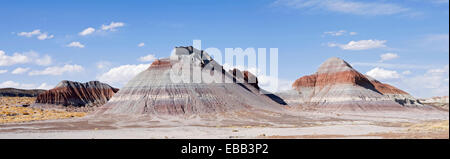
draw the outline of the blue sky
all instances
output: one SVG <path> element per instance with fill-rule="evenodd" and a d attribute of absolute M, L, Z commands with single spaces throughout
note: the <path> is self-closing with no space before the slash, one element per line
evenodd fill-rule
<path fill-rule="evenodd" d="M 320 64 L 330 57 L 339 57 L 347 61 L 362 73 L 368 74 L 407 91 L 415 96 L 424 97 L 448 95 L 449 83 L 449 9 L 448 0 L 403 0 L 395 1 L 377 0 L 373 1 L 339 0 L 332 1 L 298 0 L 238 0 L 216 1 L 197 0 L 187 1 L 89 1 L 85 0 L 61 1 L 40 0 L 42 1 L 7 0 L 0 3 L 0 87 L 35 88 L 51 88 L 60 81 L 66 79 L 80 81 L 100 80 L 120 88 L 129 77 L 146 68 L 153 58 L 167 57 L 174 46 L 191 45 L 194 39 L 202 40 L 202 48 L 216 47 L 222 50 L 226 48 L 279 48 L 279 75 L 280 85 L 288 86 L 292 81 L 302 76 L 314 73 Z M 145 44 L 139 47 L 140 42 Z"/>

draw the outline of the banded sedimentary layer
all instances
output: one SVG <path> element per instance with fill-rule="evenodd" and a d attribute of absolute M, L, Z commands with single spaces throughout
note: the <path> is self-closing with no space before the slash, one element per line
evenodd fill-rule
<path fill-rule="evenodd" d="M 132 114 L 161 115 L 186 115 L 218 113 L 257 109 L 266 110 L 281 110 L 280 104 L 274 101 L 271 95 L 261 94 L 261 90 L 257 85 L 257 80 L 255 76 L 245 71 L 234 70 L 228 72 L 205 52 L 191 47 L 178 47 L 174 49 L 170 58 L 165 58 L 154 61 L 149 68 L 139 74 L 131 80 L 109 101 L 98 110 L 95 114 Z"/>
<path fill-rule="evenodd" d="M 107 84 L 97 81 L 93 81 L 82 83 L 64 80 L 59 83 L 56 87 L 38 95 L 36 101 L 37 104 L 64 105 L 62 106 L 97 106 L 102 105 L 108 101 L 118 90 L 117 88 L 114 88 Z"/>
<path fill-rule="evenodd" d="M 424 99 L 420 99 L 420 102 L 426 104 L 438 107 L 443 108 L 448 110 L 449 108 L 449 96 L 440 96 L 438 97 L 433 97 Z"/>
<path fill-rule="evenodd" d="M 306 107 L 335 110 L 399 110 L 406 106 L 411 107 L 425 107 L 416 99 L 407 93 L 390 85 L 382 83 L 372 78 L 360 73 L 351 67 L 348 63 L 341 59 L 333 57 L 327 60 L 321 65 L 316 73 L 312 75 L 304 76 L 298 79 L 292 84 L 293 90 L 278 93 L 278 95 L 284 99 L 289 105 L 301 105 Z"/>
<path fill-rule="evenodd" d="M 395 87 L 385 83 L 383 83 L 371 77 L 367 76 L 366 76 L 369 80 L 374 86 L 376 90 L 385 96 L 394 101 L 404 106 L 414 107 L 418 106 L 420 107 L 424 105 L 417 99 L 412 96 L 408 93 Z"/>

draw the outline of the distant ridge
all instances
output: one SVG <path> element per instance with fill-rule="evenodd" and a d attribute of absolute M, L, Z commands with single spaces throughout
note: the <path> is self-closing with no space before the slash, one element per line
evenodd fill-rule
<path fill-rule="evenodd" d="M 7 88 L 0 88 L 0 97 L 36 97 L 41 93 L 45 92 L 47 90 L 39 89 L 31 89 L 29 90 L 25 89 Z"/>

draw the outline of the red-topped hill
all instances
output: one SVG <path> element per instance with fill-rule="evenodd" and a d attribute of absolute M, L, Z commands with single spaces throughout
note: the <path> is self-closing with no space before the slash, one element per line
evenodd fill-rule
<path fill-rule="evenodd" d="M 283 98 L 291 105 L 313 106 L 336 109 L 346 109 L 355 110 L 359 109 L 368 110 L 386 110 L 399 109 L 405 106 L 414 107 L 424 107 L 421 103 L 406 92 L 388 84 L 383 83 L 360 73 L 344 60 L 334 57 L 325 61 L 319 68 L 317 72 L 311 75 L 304 76 L 296 80 L 292 85 L 294 91 L 289 91 L 278 94 Z"/>

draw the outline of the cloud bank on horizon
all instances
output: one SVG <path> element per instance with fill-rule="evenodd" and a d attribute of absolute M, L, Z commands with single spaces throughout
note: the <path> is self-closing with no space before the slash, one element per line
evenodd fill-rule
<path fill-rule="evenodd" d="M 449 44 L 449 0 L 388 1 L 346 0 L 272 0 L 252 2 L 233 1 L 209 3 L 202 1 L 192 1 L 189 8 L 182 7 L 188 2 L 180 1 L 176 3 L 163 1 L 141 2 L 112 2 L 108 4 L 93 1 L 90 8 L 82 10 L 83 2 L 73 2 L 69 7 L 62 3 L 53 3 L 52 10 L 44 3 L 31 2 L 32 6 L 24 6 L 17 2 L 0 2 L 0 17 L 5 25 L 0 25 L 0 88 L 6 87 L 50 89 L 61 80 L 71 80 L 82 81 L 99 80 L 120 88 L 130 79 L 145 69 L 158 57 L 168 57 L 173 46 L 192 45 L 192 40 L 199 39 L 203 41 L 204 49 L 208 47 L 226 48 L 247 47 L 279 48 L 279 86 L 282 90 L 289 89 L 292 82 L 303 75 L 314 73 L 318 66 L 329 57 L 337 56 L 347 61 L 358 70 L 383 82 L 388 83 L 419 97 L 443 96 L 449 94 Z M 260 76 L 262 84 L 275 80 Z M 16 12 L 13 8 L 22 8 L 28 12 Z M 170 5 L 175 9 L 168 10 L 164 8 Z M 234 11 L 226 16 L 221 13 Z M 38 13 L 36 8 L 44 9 Z M 197 17 L 189 19 L 179 17 Z"/>

